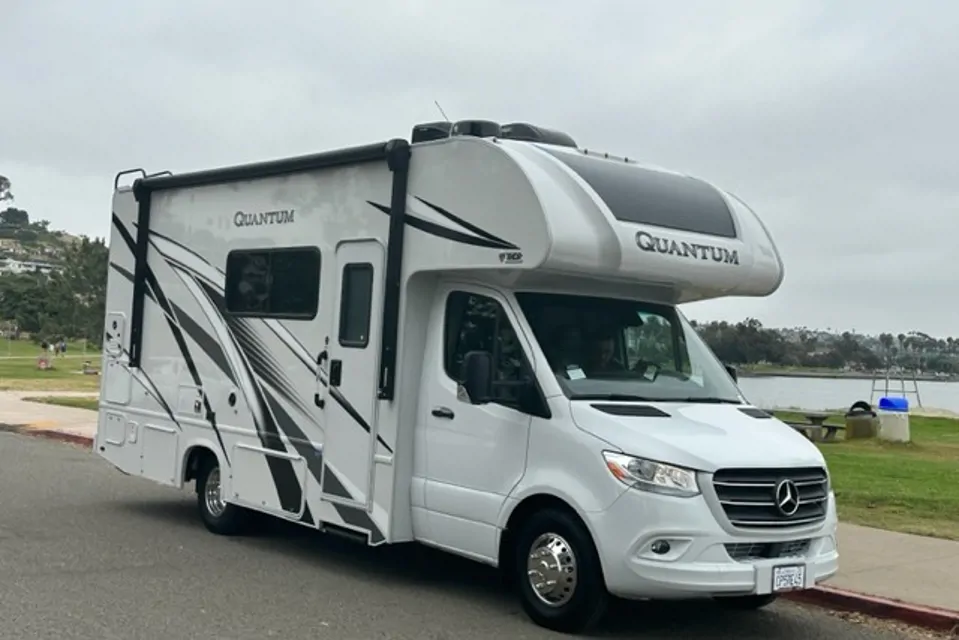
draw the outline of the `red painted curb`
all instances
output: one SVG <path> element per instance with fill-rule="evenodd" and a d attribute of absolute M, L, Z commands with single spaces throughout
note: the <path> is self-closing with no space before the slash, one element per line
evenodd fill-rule
<path fill-rule="evenodd" d="M 70 443 L 92 448 L 93 444 L 93 438 L 77 434 L 66 433 L 52 430 L 28 429 L 23 429 L 18 433 Z"/>
<path fill-rule="evenodd" d="M 937 631 L 952 633 L 959 633 L 959 612 L 907 603 L 902 601 L 848 591 L 829 587 L 822 586 L 789 594 L 788 599 L 832 609 L 861 613 L 878 618 L 889 619 Z"/>

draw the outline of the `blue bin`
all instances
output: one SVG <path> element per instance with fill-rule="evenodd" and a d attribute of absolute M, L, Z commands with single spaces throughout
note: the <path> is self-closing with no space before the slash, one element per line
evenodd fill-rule
<path fill-rule="evenodd" d="M 892 412 L 909 412 L 909 403 L 907 398 L 903 397 L 882 397 L 879 401 L 878 407 L 880 410 Z"/>

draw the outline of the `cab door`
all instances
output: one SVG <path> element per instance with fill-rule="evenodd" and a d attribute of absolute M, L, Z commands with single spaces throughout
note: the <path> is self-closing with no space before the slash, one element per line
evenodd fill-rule
<path fill-rule="evenodd" d="M 509 495 L 525 474 L 530 426 L 533 414 L 545 412 L 545 407 L 533 407 L 527 399 L 536 395 L 535 374 L 531 365 L 531 347 L 516 327 L 515 317 L 504 297 L 494 290 L 478 285 L 445 285 L 440 291 L 432 314 L 426 363 L 425 406 L 421 406 L 421 420 L 426 452 L 425 502 L 429 517 L 430 535 L 434 542 L 481 557 L 495 558 L 498 518 Z M 466 353 L 474 350 L 489 351 L 494 359 L 494 400 L 486 404 L 472 405 L 460 391 L 462 364 Z M 531 382 L 525 391 L 521 385 L 524 379 Z"/>
<path fill-rule="evenodd" d="M 372 503 L 373 463 L 377 434 L 376 395 L 380 349 L 381 327 L 377 320 L 382 314 L 384 246 L 376 239 L 360 239 L 341 242 L 337 247 L 335 256 L 338 290 L 332 330 L 328 343 L 325 367 L 328 386 L 323 408 L 325 428 L 323 498 L 368 509 Z"/>

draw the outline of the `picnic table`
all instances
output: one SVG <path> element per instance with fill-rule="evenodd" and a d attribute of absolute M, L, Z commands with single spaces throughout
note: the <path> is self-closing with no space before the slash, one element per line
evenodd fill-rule
<path fill-rule="evenodd" d="M 816 442 L 833 441 L 838 430 L 845 430 L 845 425 L 826 425 L 825 422 L 831 415 L 827 413 L 815 412 L 811 412 L 804 415 L 808 422 L 804 423 L 785 421 L 789 426 L 804 434 L 811 441 Z"/>

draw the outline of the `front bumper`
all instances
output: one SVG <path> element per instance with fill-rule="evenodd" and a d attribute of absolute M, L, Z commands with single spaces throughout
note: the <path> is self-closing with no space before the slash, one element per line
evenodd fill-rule
<path fill-rule="evenodd" d="M 785 530 L 748 532 L 731 530 L 719 523 L 703 496 L 688 499 L 663 496 L 629 489 L 605 512 L 590 514 L 591 526 L 603 566 L 607 589 L 616 596 L 633 599 L 672 599 L 773 593 L 773 568 L 801 566 L 805 568 L 805 578 L 802 588 L 809 588 L 832 577 L 838 571 L 837 526 L 834 495 L 830 495 L 825 521 L 816 525 Z M 669 544 L 668 553 L 654 553 L 652 547 L 659 540 Z"/>

